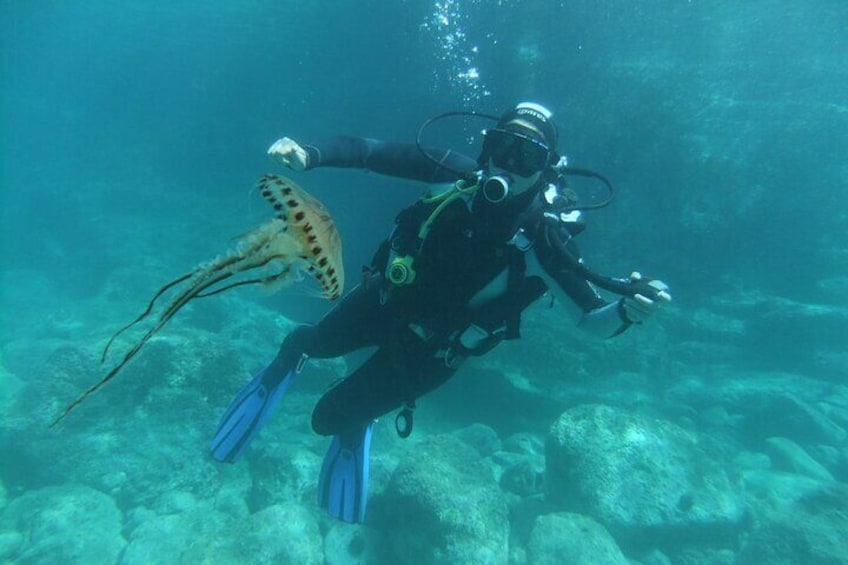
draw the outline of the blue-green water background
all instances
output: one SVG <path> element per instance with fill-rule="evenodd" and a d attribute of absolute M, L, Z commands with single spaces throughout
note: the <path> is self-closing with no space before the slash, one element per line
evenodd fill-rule
<path fill-rule="evenodd" d="M 590 229 L 580 239 L 590 265 L 619 276 L 636 269 L 669 282 L 676 300 L 667 313 L 611 353 L 586 345 L 591 377 L 607 380 L 615 371 L 630 370 L 655 375 L 658 390 L 682 371 L 721 365 L 724 371 L 776 371 L 844 382 L 844 318 L 757 321 L 762 314 L 809 305 L 839 313 L 848 305 L 846 188 L 848 7 L 841 1 L 531 1 L 195 2 L 191 3 L 2 1 L 0 7 L 0 188 L 2 195 L 2 401 L 11 407 L 25 391 L 49 389 L 52 376 L 44 361 L 69 348 L 93 359 L 108 336 L 136 314 L 160 285 L 225 248 L 268 215 L 250 186 L 265 171 L 283 172 L 264 152 L 282 134 L 304 142 L 340 133 L 412 141 L 419 123 L 434 113 L 460 108 L 500 113 L 522 99 L 538 100 L 554 109 L 561 134 L 560 150 L 577 166 L 603 171 L 620 189 L 614 206 L 589 215 Z M 197 451 L 184 454 L 185 460 L 201 457 L 219 411 L 249 373 L 270 356 L 285 331 L 267 320 L 313 321 L 329 306 L 295 291 L 271 295 L 240 289 L 237 297 L 195 306 L 173 329 L 190 343 L 193 329 L 214 334 L 231 327 L 241 373 L 194 383 L 191 393 L 210 401 L 201 421 L 184 421 Z M 138 381 L 164 385 L 170 378 L 155 371 L 155 351 L 147 352 L 149 371 L 128 371 L 78 411 L 81 418 L 45 438 L 41 426 L 97 374 L 67 376 L 70 385 L 38 398 L 45 403 L 9 412 L 1 475 L 10 498 L 61 481 L 46 450 L 23 459 L 9 436 L 31 430 L 33 441 L 61 443 L 56 434 L 83 437 L 91 424 L 118 436 L 135 432 L 133 407 L 146 390 Z M 397 211 L 417 197 L 423 187 L 353 171 L 324 170 L 292 175 L 329 206 L 345 243 L 345 262 L 351 281 L 389 228 Z M 467 411 L 447 397 L 444 428 L 480 420 L 505 433 L 519 429 L 486 412 L 486 398 L 475 398 Z M 464 123 L 438 140 L 476 156 L 480 124 Z M 532 352 L 559 345 L 554 314 L 546 313 L 539 329 L 525 331 Z M 158 425 L 156 443 L 166 449 L 182 429 L 173 405 Z M 551 420 L 524 415 L 530 433 L 544 434 Z M 114 465 L 88 453 L 87 462 L 103 469 Z M 515 364 L 522 349 L 495 353 Z M 149 418 L 156 420 L 156 401 L 144 396 Z M 251 316 L 265 317 L 251 334 Z M 151 481 L 152 496 L 168 487 Z M 744 324 L 744 332 L 720 326 Z M 585 347 L 576 337 L 567 346 Z"/>

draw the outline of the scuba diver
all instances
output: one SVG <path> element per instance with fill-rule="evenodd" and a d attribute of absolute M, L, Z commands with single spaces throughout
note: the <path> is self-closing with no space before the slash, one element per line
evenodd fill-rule
<path fill-rule="evenodd" d="M 285 338 L 275 359 L 248 383 L 225 412 L 211 446 L 212 457 L 221 462 L 235 462 L 268 419 L 275 406 L 309 358 L 333 358 L 371 346 L 377 349 L 365 362 L 323 395 L 311 414 L 314 432 L 333 438 L 320 473 L 318 501 L 331 515 L 348 522 L 362 522 L 365 516 L 371 431 L 375 419 L 400 407 L 395 423 L 401 438 L 410 435 L 415 400 L 445 383 L 468 357 L 485 354 L 503 340 L 519 338 L 520 315 L 524 309 L 548 291 L 575 311 L 578 327 L 599 337 L 612 337 L 649 318 L 660 305 L 671 300 L 666 284 L 634 273 L 628 278 L 603 277 L 585 268 L 573 239 L 584 227 L 580 210 L 601 205 L 579 207 L 564 180 L 568 172 L 599 178 L 612 190 L 611 184 L 598 174 L 569 168 L 557 152 L 558 133 L 550 111 L 540 104 L 524 102 L 500 117 L 471 113 L 497 122 L 484 132 L 482 151 L 476 160 L 449 150 L 422 147 L 421 131 L 439 116 L 422 125 L 417 144 L 405 144 L 355 137 L 338 137 L 305 146 L 285 137 L 270 146 L 268 153 L 291 169 L 302 171 L 323 167 L 355 168 L 428 183 L 455 183 L 440 194 L 426 195 L 397 216 L 395 229 L 379 248 L 370 267 L 363 268 L 363 279 L 315 325 L 300 325 Z M 622 296 L 607 302 L 595 288 L 599 286 Z"/>

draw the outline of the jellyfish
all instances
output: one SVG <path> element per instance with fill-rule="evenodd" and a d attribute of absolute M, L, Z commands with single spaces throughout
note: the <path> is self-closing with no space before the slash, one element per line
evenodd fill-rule
<path fill-rule="evenodd" d="M 101 363 L 105 363 L 110 348 L 119 335 L 148 318 L 155 309 L 157 301 L 170 290 L 179 289 L 167 305 L 158 315 L 155 322 L 100 381 L 90 387 L 65 408 L 64 412 L 51 423 L 49 427 L 55 426 L 88 397 L 114 378 L 128 362 L 136 356 L 142 348 L 173 316 L 194 299 L 211 296 L 239 286 L 257 284 L 272 288 L 299 281 L 308 276 L 317 281 L 321 289 L 318 295 L 333 301 L 341 295 L 344 285 L 341 239 L 332 219 L 324 205 L 291 180 L 277 175 L 267 174 L 259 179 L 257 187 L 262 196 L 274 209 L 275 217 L 240 238 L 234 248 L 224 254 L 165 284 L 153 296 L 144 311 L 134 320 L 117 331 L 108 341 L 101 356 Z"/>

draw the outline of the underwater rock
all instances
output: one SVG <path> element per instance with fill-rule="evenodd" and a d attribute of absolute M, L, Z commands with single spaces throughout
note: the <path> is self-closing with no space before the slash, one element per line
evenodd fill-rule
<path fill-rule="evenodd" d="M 739 556 L 737 563 L 766 563 L 770 565 L 792 565 L 809 563 L 824 564 L 848 564 L 848 556 L 845 551 L 848 546 L 848 527 L 844 515 L 836 514 L 832 516 L 819 517 L 811 515 L 801 517 L 788 517 L 768 523 L 755 529 Z"/>
<path fill-rule="evenodd" d="M 752 390 L 750 394 L 741 394 L 738 399 L 739 405 L 738 410 L 744 410 L 742 429 L 757 438 L 778 435 L 790 438 L 798 443 L 809 444 L 821 443 L 832 445 L 841 445 L 848 435 L 845 429 L 837 424 L 814 405 L 789 394 L 779 391 L 768 393 L 758 393 Z"/>
<path fill-rule="evenodd" d="M 777 295 L 769 294 L 757 289 L 717 296 L 713 302 L 714 308 L 742 319 L 746 320 L 746 324 L 752 331 L 762 331 L 764 335 L 795 345 L 811 343 L 822 338 L 827 343 L 839 344 L 844 331 L 848 325 L 848 307 L 804 302 Z M 844 304 L 844 300 L 839 300 L 838 304 Z M 800 341 L 793 340 L 800 337 Z"/>
<path fill-rule="evenodd" d="M 709 309 L 703 308 L 697 308 L 692 312 L 688 321 L 692 329 L 703 334 L 736 339 L 745 335 L 746 331 L 746 325 L 744 319 L 737 318 L 728 316 L 724 316 Z"/>
<path fill-rule="evenodd" d="M 723 374 L 708 374 L 701 377 L 684 379 L 667 391 L 666 400 L 673 404 L 684 404 L 694 407 L 700 412 L 720 404 L 733 418 L 733 424 L 747 441 L 757 446 L 768 437 L 779 436 L 788 438 L 802 445 L 824 444 L 838 446 L 848 439 L 848 432 L 834 420 L 841 413 L 833 401 L 835 387 L 830 383 L 790 373 L 771 373 L 749 372 L 730 378 Z M 829 415 L 822 407 L 828 407 Z M 829 400 L 825 405 L 821 400 Z"/>
<path fill-rule="evenodd" d="M 374 540 L 367 530 L 356 524 L 348 524 L 337 520 L 333 520 L 324 538 L 324 565 L 354 565 L 378 562 L 378 560 L 374 555 Z"/>
<path fill-rule="evenodd" d="M 844 446 L 840 451 L 840 468 L 839 466 L 840 473 L 840 477 L 848 476 L 848 446 Z M 848 480 L 841 479 L 844 482 L 848 482 Z"/>
<path fill-rule="evenodd" d="M 845 296 L 848 295 L 848 277 L 843 276 L 839 277 L 832 277 L 819 280 L 815 283 L 818 290 L 827 295 L 834 303 L 838 304 L 844 302 Z"/>
<path fill-rule="evenodd" d="M 799 302 L 780 297 L 766 297 L 753 308 L 757 311 L 747 320 L 752 332 L 757 333 L 779 347 L 787 346 L 795 353 L 806 346 L 832 345 L 841 350 L 848 325 L 848 308 Z"/>
<path fill-rule="evenodd" d="M 500 435 L 504 436 L 523 429 L 533 428 L 542 422 L 550 422 L 561 410 L 561 404 L 543 389 L 522 380 L 521 375 L 509 370 L 496 370 L 470 363 L 463 367 L 462 378 L 451 379 L 429 397 L 427 402 L 436 403 L 458 425 L 472 425 L 476 423 L 482 423 L 494 429 Z"/>
<path fill-rule="evenodd" d="M 303 444 L 313 439 L 287 429 L 285 434 L 275 434 L 272 427 L 263 443 L 257 442 L 257 450 L 254 454 L 250 472 L 252 484 L 248 499 L 249 506 L 254 512 L 275 504 L 284 504 L 290 501 L 297 502 L 305 492 L 313 493 L 315 489 L 315 478 L 319 475 L 322 459 L 312 452 L 303 448 Z"/>
<path fill-rule="evenodd" d="M 766 454 L 744 450 L 738 453 L 733 459 L 733 462 L 736 468 L 741 471 L 762 470 L 770 469 L 772 465 L 771 459 Z"/>
<path fill-rule="evenodd" d="M 29 444 L 24 441 L 27 435 L 15 434 L 15 443 L 3 455 L 15 458 L 16 465 L 10 469 L 10 482 L 25 489 L 34 489 L 57 483 L 63 479 L 93 487 L 120 500 L 122 506 L 130 507 L 148 503 L 164 492 L 180 490 L 212 496 L 219 486 L 221 469 L 210 461 L 206 453 L 209 432 L 198 425 L 213 419 L 207 412 L 205 418 L 192 417 L 192 409 L 186 410 L 187 419 L 180 427 L 174 426 L 171 414 L 148 413 L 140 408 L 129 417 L 104 418 L 80 434 L 70 430 L 52 431 L 44 437 L 31 433 Z M 228 469 L 228 481 L 239 481 L 248 472 L 246 467 Z"/>
<path fill-rule="evenodd" d="M 662 551 L 655 549 L 649 552 L 638 561 L 639 565 L 672 565 L 672 561 Z"/>
<path fill-rule="evenodd" d="M 246 378 L 236 351 L 222 339 L 208 334 L 197 334 L 195 339 L 156 339 L 143 354 L 126 368 L 126 373 L 73 412 L 57 427 L 49 430 L 42 423 L 50 420 L 62 404 L 94 381 L 98 370 L 96 357 L 85 348 L 60 347 L 34 373 L 32 382 L 8 409 L 7 432 L 0 439 L 0 457 L 17 463 L 6 470 L 5 479 L 26 491 L 56 484 L 80 483 L 112 495 L 128 507 L 147 503 L 163 492 L 176 489 L 211 495 L 218 481 L 218 470 L 207 457 L 206 450 L 218 416 L 212 413 L 208 396 L 215 392 L 226 403 L 238 385 L 229 388 L 215 385 L 216 380 Z"/>
<path fill-rule="evenodd" d="M 740 562 L 735 552 L 729 549 L 720 549 L 706 548 L 695 546 L 683 547 L 679 552 L 672 554 L 670 562 L 675 565 L 748 565 L 756 562 Z"/>
<path fill-rule="evenodd" d="M 754 290 L 723 296 L 715 300 L 714 307 L 725 314 L 745 320 L 746 334 L 739 341 L 746 344 L 749 356 L 759 356 L 759 361 L 773 367 L 790 368 L 797 371 L 804 371 L 816 363 L 816 357 L 831 352 L 844 352 L 844 337 L 848 331 L 848 307 L 803 302 Z M 839 380 L 845 372 L 838 367 L 834 373 L 819 372 L 819 376 Z M 844 297 L 838 303 L 845 305 Z"/>
<path fill-rule="evenodd" d="M 290 503 L 285 505 L 277 505 L 269 507 L 253 515 L 249 523 L 250 532 L 245 534 L 245 540 L 241 543 L 236 539 L 232 540 L 236 547 L 249 548 L 237 562 L 246 563 L 245 554 L 251 557 L 250 561 L 258 564 L 275 563 L 289 563 L 301 565 L 324 565 L 323 543 L 317 521 L 312 513 L 302 506 Z M 215 559 L 209 562 L 223 563 L 224 561 Z"/>
<path fill-rule="evenodd" d="M 203 405 L 196 400 L 198 396 L 216 406 L 220 398 L 229 400 L 233 386 L 237 387 L 247 376 L 240 352 L 228 341 L 218 335 L 198 330 L 190 330 L 185 332 L 161 335 L 151 340 L 140 355 L 124 369 L 124 374 L 119 376 L 122 387 L 132 387 L 137 389 L 132 393 L 136 402 L 140 398 L 155 403 L 156 412 L 172 414 L 173 418 L 183 421 L 192 415 L 186 413 L 189 408 L 199 410 Z"/>
<path fill-rule="evenodd" d="M 24 535 L 20 532 L 16 531 L 0 531 L 0 559 L 4 564 L 9 563 L 13 563 L 13 559 L 19 552 L 25 541 Z"/>
<path fill-rule="evenodd" d="M 520 432 L 510 436 L 503 441 L 503 450 L 509 452 L 520 454 L 539 455 L 544 455 L 545 447 L 544 442 L 540 437 L 526 432 Z"/>
<path fill-rule="evenodd" d="M 742 547 L 737 563 L 741 564 L 754 563 L 782 564 L 811 563 L 848 564 L 848 515 L 845 510 L 848 499 L 848 488 L 845 484 L 820 480 L 799 474 L 760 469 L 743 472 L 743 477 L 746 499 L 753 516 L 754 529 L 748 536 L 746 544 Z"/>
<path fill-rule="evenodd" d="M 494 480 L 491 468 L 475 451 L 463 442 L 449 435 L 429 437 L 401 461 L 383 495 L 374 501 L 371 514 L 374 526 L 392 532 L 381 543 L 389 562 L 425 564 L 448 563 L 507 563 L 509 527 L 507 505 L 503 495 Z"/>
<path fill-rule="evenodd" d="M 602 405 L 582 405 L 566 411 L 553 425 L 548 436 L 546 486 L 549 500 L 560 508 L 588 514 L 605 525 L 620 543 L 627 543 L 647 549 L 685 540 L 709 540 L 717 545 L 732 543 L 732 538 L 741 529 L 746 510 L 738 487 L 730 481 L 721 464 L 720 457 L 710 447 L 709 441 L 666 421 Z"/>
<path fill-rule="evenodd" d="M 77 396 L 81 390 L 92 383 L 99 370 L 96 354 L 92 349 L 63 342 L 53 346 L 49 351 L 36 351 L 45 356 L 29 360 L 31 364 L 27 372 L 24 386 L 12 400 L 9 405 L 8 416 L 12 428 L 25 434 L 24 430 L 43 436 L 49 436 L 45 425 L 56 416 L 63 404 Z M 85 426 L 97 420 L 90 412 L 80 414 L 79 417 L 69 422 L 69 427 Z M 96 410 L 108 405 L 103 398 L 95 398 L 92 407 Z M 32 441 L 32 435 L 27 432 L 28 441 Z"/>
<path fill-rule="evenodd" d="M 843 456 L 842 452 L 837 447 L 822 445 L 809 447 L 806 451 L 816 462 L 820 464 L 838 481 L 846 482 L 844 474 L 845 470 Z"/>
<path fill-rule="evenodd" d="M 848 487 L 840 484 L 826 484 L 795 475 L 759 473 L 746 474 L 746 483 L 754 492 L 751 502 L 756 519 L 756 526 L 749 536 L 738 557 L 737 563 L 767 563 L 771 565 L 791 565 L 802 563 L 848 564 L 848 515 L 845 511 L 845 502 L 848 498 Z"/>
<path fill-rule="evenodd" d="M 113 499 L 99 491 L 84 486 L 67 486 L 63 487 L 50 487 L 28 492 L 10 502 L 0 517 L 0 561 L 7 563 L 64 563 L 109 564 L 116 563 L 126 543 L 121 532 L 123 516 Z"/>
<path fill-rule="evenodd" d="M 501 475 L 499 483 L 502 489 L 522 497 L 530 496 L 542 493 L 544 488 L 544 479 L 545 467 L 544 458 L 540 456 L 525 456 L 526 458 L 513 465 L 506 468 Z"/>
<path fill-rule="evenodd" d="M 629 563 L 612 537 L 603 526 L 590 518 L 584 515 L 563 512 L 541 516 L 536 519 L 527 548 L 527 562 L 534 565 L 558 565 L 566 563 L 570 565 L 592 565 L 596 564 L 613 565 L 625 565 Z"/>
<path fill-rule="evenodd" d="M 811 374 L 819 375 L 823 378 L 835 377 L 839 380 L 845 373 L 845 369 L 848 365 L 848 352 L 841 350 L 826 349 L 815 351 L 812 355 L 808 362 L 809 364 L 808 372 Z"/>
<path fill-rule="evenodd" d="M 453 436 L 469 445 L 471 447 L 475 448 L 481 457 L 487 457 L 498 451 L 501 447 L 501 442 L 495 430 L 483 424 L 476 423 L 451 433 Z"/>
<path fill-rule="evenodd" d="M 791 440 L 779 437 L 767 438 L 768 452 L 777 470 L 792 472 L 808 476 L 812 478 L 832 482 L 834 478 L 828 470 L 814 459 L 800 446 Z"/>
<path fill-rule="evenodd" d="M 242 564 L 293 563 L 308 565 L 324 563 L 321 533 L 313 514 L 297 504 L 271 506 L 248 517 L 235 517 L 213 509 L 208 502 L 182 495 L 175 497 L 166 497 L 155 505 L 156 511 L 138 507 L 130 513 L 128 533 L 130 541 L 120 563 L 125 565 L 180 562 L 191 563 L 238 563 Z"/>
<path fill-rule="evenodd" d="M 753 469 L 742 472 L 742 479 L 746 500 L 755 517 L 767 516 L 773 513 L 791 515 L 794 511 L 803 506 L 805 500 L 819 500 L 828 499 L 828 493 L 841 491 L 845 489 L 844 484 L 840 487 L 839 483 L 826 482 L 806 476 L 767 469 Z"/>
<path fill-rule="evenodd" d="M 143 507 L 136 507 L 128 513 L 127 535 L 129 542 L 120 562 L 126 565 L 145 565 L 151 563 L 164 563 L 176 561 L 189 562 L 226 562 L 237 558 L 239 554 L 232 546 L 232 537 L 240 535 L 240 522 L 211 508 L 206 502 L 192 501 L 191 497 L 178 496 L 174 499 L 166 496 L 157 505 L 159 512 Z"/>

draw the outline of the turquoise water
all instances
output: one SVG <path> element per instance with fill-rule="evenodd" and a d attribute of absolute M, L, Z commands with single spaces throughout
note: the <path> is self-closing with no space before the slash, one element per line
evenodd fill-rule
<path fill-rule="evenodd" d="M 651 2 L 446 1 L 117 3 L 103 2 L 0 1 L 0 179 L 2 238 L 0 325 L 0 561 L 11 563 L 619 563 L 848 563 L 848 353 L 848 262 L 846 202 L 848 139 L 847 7 L 839 1 Z M 302 142 L 342 134 L 412 141 L 421 122 L 437 112 L 464 108 L 498 113 L 527 98 L 554 108 L 563 150 L 573 165 L 602 171 L 620 188 L 614 205 L 588 215 L 589 228 L 579 239 L 589 266 L 622 277 L 634 269 L 669 282 L 675 301 L 650 322 L 610 341 L 598 342 L 577 331 L 559 304 L 535 306 L 524 315 L 523 337 L 465 365 L 451 382 L 418 403 L 414 435 L 401 441 L 388 414 L 375 426 L 368 514 L 364 525 L 339 524 L 315 504 L 317 476 L 329 441 L 310 432 L 313 404 L 358 358 L 310 363 L 239 464 L 219 465 L 206 452 L 219 416 L 245 381 L 273 357 L 282 338 L 296 323 L 316 321 L 329 307 L 305 281 L 274 293 L 244 287 L 188 305 L 116 377 L 51 430 L 46 427 L 70 401 L 105 374 L 99 355 L 113 333 L 137 316 L 162 284 L 224 252 L 271 213 L 251 187 L 263 172 L 286 173 L 328 205 L 344 241 L 349 288 L 402 207 L 419 197 L 423 186 L 354 171 L 287 172 L 267 158 L 266 147 L 284 134 Z M 435 132 L 438 141 L 475 156 L 480 140 L 478 123 Z M 131 331 L 116 342 L 107 369 L 141 336 Z"/>

